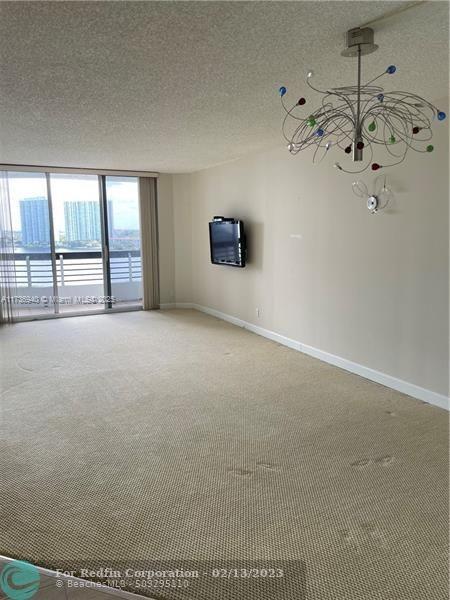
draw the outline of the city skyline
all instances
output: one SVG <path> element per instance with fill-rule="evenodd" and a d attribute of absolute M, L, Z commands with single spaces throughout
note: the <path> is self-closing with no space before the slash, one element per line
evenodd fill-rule
<path fill-rule="evenodd" d="M 60 231 L 56 241 L 70 244 L 81 242 L 101 242 L 101 224 L 99 203 L 95 201 L 65 201 L 64 206 L 64 231 Z M 48 245 L 50 241 L 50 229 L 47 198 L 42 197 L 20 199 L 20 220 L 21 228 L 15 232 L 21 234 L 21 241 L 24 246 L 37 244 Z M 112 201 L 108 201 L 108 229 L 110 240 L 114 241 L 115 234 L 114 221 L 114 211 Z M 119 233 L 123 229 L 117 229 Z"/>
<path fill-rule="evenodd" d="M 59 241 L 59 235 L 65 231 L 64 202 L 95 202 L 99 207 L 98 184 L 98 177 L 89 175 L 77 176 L 59 174 L 51 176 L 53 219 L 56 241 Z M 138 190 L 137 178 L 131 177 L 107 177 L 107 191 L 108 201 L 112 202 L 114 225 L 117 230 L 130 230 L 139 231 Z M 36 197 L 47 198 L 46 180 L 44 176 L 33 176 L 16 173 L 10 177 L 8 182 L 11 201 L 11 213 L 13 229 L 16 233 L 21 231 L 20 201 Z"/>

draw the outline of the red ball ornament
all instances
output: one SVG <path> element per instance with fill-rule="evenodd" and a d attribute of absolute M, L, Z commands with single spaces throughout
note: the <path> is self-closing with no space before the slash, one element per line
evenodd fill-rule
<path fill-rule="evenodd" d="M 377 163 L 373 163 L 372 166 L 372 170 L 375 171 L 381 168 L 381 167 L 382 166 Z"/>
<path fill-rule="evenodd" d="M 298 105 L 304 105 L 306 103 L 306 99 L 302 97 L 302 99 L 301 97 L 298 101 Z"/>
<path fill-rule="evenodd" d="M 345 152 L 348 154 L 351 153 L 352 148 L 350 147 L 352 146 L 348 146 L 345 148 Z"/>
<path fill-rule="evenodd" d="M 413 134 L 415 134 L 419 133 L 420 129 L 418 126 L 414 126 L 412 130 Z"/>
<path fill-rule="evenodd" d="M 364 143 L 362 141 L 358 141 L 356 146 L 358 150 L 362 150 L 364 147 Z"/>

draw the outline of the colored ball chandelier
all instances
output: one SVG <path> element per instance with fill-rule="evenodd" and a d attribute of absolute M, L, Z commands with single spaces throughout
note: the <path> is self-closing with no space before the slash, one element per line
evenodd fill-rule
<path fill-rule="evenodd" d="M 307 148 L 314 147 L 313 162 L 321 162 L 331 148 L 351 156 L 354 162 L 361 163 L 354 171 L 344 168 L 338 161 L 333 165 L 336 169 L 349 173 L 360 173 L 370 168 L 374 171 L 402 163 L 410 149 L 422 153 L 431 153 L 435 149 L 431 143 L 433 122 L 446 119 L 446 114 L 424 99 L 412 93 L 399 91 L 387 92 L 381 87 L 372 84 L 382 77 L 395 75 L 396 65 L 390 65 L 380 74 L 367 83 L 361 84 L 361 56 L 375 51 L 378 47 L 373 41 L 373 30 L 367 27 L 349 30 L 346 35 L 346 47 L 341 54 L 348 57 L 357 57 L 357 85 L 321 90 L 311 84 L 313 72 L 308 72 L 306 82 L 311 89 L 323 95 L 321 105 L 312 111 L 308 109 L 306 98 L 302 97 L 289 109 L 285 104 L 286 86 L 278 88 L 285 114 L 282 129 L 290 153 L 294 155 Z M 375 161 L 379 146 L 383 147 L 388 156 L 380 163 Z"/>

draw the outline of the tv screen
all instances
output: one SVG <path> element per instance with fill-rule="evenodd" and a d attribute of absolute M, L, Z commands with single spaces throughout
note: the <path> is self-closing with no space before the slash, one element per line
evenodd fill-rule
<path fill-rule="evenodd" d="M 211 262 L 215 264 L 239 267 L 245 267 L 246 255 L 246 245 L 243 221 L 232 219 L 228 219 L 221 217 L 214 217 L 213 221 L 209 223 Z"/>

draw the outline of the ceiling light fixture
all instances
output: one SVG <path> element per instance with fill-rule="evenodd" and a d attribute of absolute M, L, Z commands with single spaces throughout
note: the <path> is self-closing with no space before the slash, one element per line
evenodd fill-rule
<path fill-rule="evenodd" d="M 357 57 L 357 85 L 321 90 L 312 85 L 313 71 L 307 73 L 306 83 L 313 90 L 323 95 L 322 104 L 313 111 L 306 110 L 306 116 L 299 116 L 299 109 L 304 114 L 307 101 L 303 96 L 290 108 L 286 107 L 284 99 L 287 89 L 283 86 L 278 90 L 285 113 L 282 129 L 290 154 L 295 154 L 310 147 L 315 147 L 313 162 L 320 162 L 331 148 L 337 148 L 345 154 L 351 155 L 354 162 L 363 162 L 359 169 L 349 170 L 336 161 L 334 168 L 349 173 L 360 173 L 370 167 L 374 171 L 403 163 L 409 149 L 424 153 L 431 153 L 435 148 L 430 142 L 432 138 L 432 125 L 435 120 L 444 121 L 446 114 L 424 99 L 413 93 L 399 91 L 389 92 L 372 84 L 384 75 L 394 75 L 397 69 L 395 65 L 390 65 L 380 74 L 365 84 L 361 84 L 361 57 L 375 51 L 378 47 L 374 42 L 373 28 L 365 27 L 350 29 L 346 35 L 346 47 L 340 54 L 346 57 Z M 375 150 L 382 145 L 390 157 L 381 164 L 375 161 Z M 288 127 L 292 133 L 287 134 Z"/>

